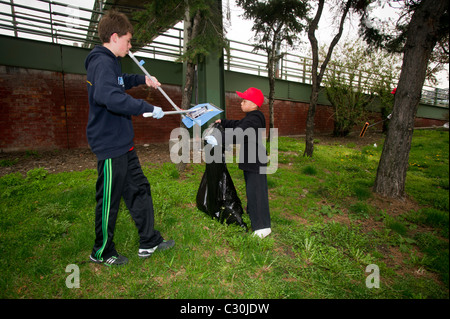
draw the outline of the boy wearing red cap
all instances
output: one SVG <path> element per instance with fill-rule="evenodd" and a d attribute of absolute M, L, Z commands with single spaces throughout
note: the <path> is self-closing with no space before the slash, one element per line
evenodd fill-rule
<path fill-rule="evenodd" d="M 225 136 L 227 133 L 227 128 L 236 129 L 240 128 L 244 131 L 249 130 L 255 130 L 255 142 L 250 138 L 244 138 L 243 149 L 241 153 L 239 164 L 239 168 L 243 170 L 246 185 L 247 205 L 247 213 L 249 214 L 254 235 L 264 238 L 271 233 L 271 224 L 269 208 L 267 178 L 266 174 L 262 173 L 261 167 L 267 165 L 267 155 L 266 150 L 258 133 L 258 129 L 266 129 L 266 123 L 264 115 L 259 109 L 264 102 L 264 96 L 261 90 L 252 87 L 243 92 L 235 92 L 242 98 L 241 107 L 242 111 L 246 114 L 244 118 L 240 120 L 230 120 L 224 119 L 215 121 L 225 127 Z M 256 152 L 256 154 L 251 154 L 251 152 Z"/>

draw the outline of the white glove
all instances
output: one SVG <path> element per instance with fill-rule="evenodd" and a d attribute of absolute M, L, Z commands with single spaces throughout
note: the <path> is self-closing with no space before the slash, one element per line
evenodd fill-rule
<path fill-rule="evenodd" d="M 217 146 L 218 144 L 218 143 L 215 137 L 210 135 L 205 137 L 205 141 L 209 144 L 214 145 L 212 146 Z"/>
<path fill-rule="evenodd" d="M 152 112 L 153 114 L 153 118 L 160 119 L 164 116 L 164 113 L 160 107 L 154 106 L 154 108 Z"/>

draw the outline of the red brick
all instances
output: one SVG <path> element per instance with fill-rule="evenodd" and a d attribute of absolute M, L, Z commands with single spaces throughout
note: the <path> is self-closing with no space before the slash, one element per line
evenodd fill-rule
<path fill-rule="evenodd" d="M 89 109 L 85 75 L 67 74 L 56 72 L 0 66 L 0 151 L 15 150 L 81 148 L 88 147 L 86 136 L 86 127 Z M 306 134 L 306 120 L 309 104 L 300 102 L 278 100 L 274 102 L 275 118 L 274 122 L 280 136 Z M 140 117 L 133 117 L 136 144 L 167 142 L 173 129 L 180 126 L 181 117 L 177 115 L 169 115 L 160 120 Z M 164 110 L 172 110 L 172 106 L 163 96 L 160 92 L 142 85 L 127 91 L 132 97 L 143 99 L 149 103 L 160 107 Z M 331 133 L 333 129 L 332 111 L 330 107 L 319 105 L 316 110 L 315 123 L 315 133 Z M 241 99 L 233 92 L 226 92 L 226 118 L 233 119 L 242 119 L 245 115 L 240 108 Z M 162 85 L 163 89 L 177 105 L 181 105 L 181 87 L 172 85 Z M 442 125 L 442 121 L 423 119 L 416 119 L 416 126 L 423 126 Z M 268 102 L 260 108 L 266 118 L 266 128 L 269 129 L 269 117 Z M 380 120 L 380 114 L 373 114 L 370 119 L 375 122 Z"/>

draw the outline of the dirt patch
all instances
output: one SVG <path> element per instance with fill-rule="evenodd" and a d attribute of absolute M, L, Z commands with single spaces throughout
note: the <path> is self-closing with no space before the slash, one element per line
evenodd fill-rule
<path fill-rule="evenodd" d="M 85 149 L 66 149 L 46 151 L 6 152 L 0 154 L 0 177 L 10 173 L 19 172 L 24 175 L 30 170 L 37 168 L 44 168 L 50 173 L 81 171 L 88 169 L 96 169 L 97 161 L 95 155 L 87 148 Z M 355 145 L 356 149 L 362 147 L 383 141 L 384 135 L 375 132 L 373 133 L 368 133 L 362 138 L 359 137 L 359 133 L 351 133 L 348 137 L 342 138 L 337 138 L 330 135 L 317 135 L 316 138 L 318 145 Z M 169 143 L 156 143 L 154 144 L 139 145 L 135 147 L 141 163 L 161 163 L 170 162 Z M 296 136 L 300 141 L 305 139 L 301 136 Z"/>
<path fill-rule="evenodd" d="M 62 149 L 64 150 L 40 151 L 14 152 L 8 153 L 0 153 L 0 177 L 15 172 L 19 172 L 25 175 L 30 170 L 38 168 L 44 168 L 50 173 L 70 172 L 77 171 L 83 171 L 87 169 L 96 169 L 97 165 L 97 159 L 90 149 Z M 136 146 L 136 150 L 141 163 L 161 163 L 170 162 L 169 144 L 164 143 L 159 144 L 150 144 L 143 146 Z"/>
<path fill-rule="evenodd" d="M 285 219 L 294 221 L 298 224 L 304 225 L 308 225 L 310 222 L 306 219 L 297 215 L 293 214 L 291 211 L 285 210 L 282 213 L 281 211 L 281 216 Z"/>
<path fill-rule="evenodd" d="M 369 199 L 368 202 L 371 206 L 377 207 L 378 209 L 383 210 L 391 216 L 395 217 L 400 215 L 406 212 L 412 211 L 416 211 L 420 209 L 420 206 L 412 199 L 408 196 L 402 199 L 396 199 L 383 197 L 373 192 L 373 198 Z"/>
<path fill-rule="evenodd" d="M 374 144 L 381 145 L 385 138 L 385 135 L 379 132 L 369 132 L 364 135 L 364 137 L 359 137 L 359 132 L 352 132 L 346 137 L 335 137 L 329 134 L 323 135 L 319 135 L 315 136 L 315 140 L 317 145 L 339 145 L 351 147 L 355 147 L 356 149 L 360 149 L 365 146 Z"/>

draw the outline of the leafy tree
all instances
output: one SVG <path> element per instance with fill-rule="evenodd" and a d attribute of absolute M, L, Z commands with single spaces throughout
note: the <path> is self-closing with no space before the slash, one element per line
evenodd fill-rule
<path fill-rule="evenodd" d="M 334 125 L 333 135 L 339 137 L 343 137 L 347 136 L 355 125 L 360 122 L 366 113 L 366 109 L 373 99 L 373 94 L 368 95 L 354 87 L 355 82 L 349 82 L 348 84 L 340 82 L 339 77 L 334 77 L 328 81 L 326 89 L 326 94 L 333 107 Z"/>
<path fill-rule="evenodd" d="M 222 30 L 222 19 L 221 8 L 219 7 L 220 1 L 214 0 L 156 0 L 146 4 L 143 10 L 135 13 L 134 18 L 138 21 L 135 27 L 138 41 L 143 44 L 150 43 L 162 32 L 168 29 L 174 25 L 180 20 L 184 20 L 185 28 L 184 40 L 185 46 L 183 54 L 178 60 L 186 63 L 186 72 L 182 97 L 181 109 L 188 109 L 191 104 L 195 73 L 195 68 L 198 63 L 204 61 L 205 57 L 214 52 L 218 54 L 222 54 L 222 50 L 228 46 Z"/>
<path fill-rule="evenodd" d="M 382 132 L 385 133 L 387 132 L 389 121 L 386 121 L 388 117 L 392 112 L 393 108 L 395 92 L 395 84 L 394 80 L 398 77 L 393 75 L 381 74 L 374 82 L 372 88 L 372 92 L 378 97 L 378 101 L 380 106 L 381 117 L 384 121 L 382 124 Z M 393 68 L 388 71 L 390 72 L 394 72 L 396 68 Z"/>
<path fill-rule="evenodd" d="M 383 120 L 385 119 L 392 110 L 393 102 L 393 95 L 391 92 L 398 73 L 396 65 L 398 58 L 393 54 L 387 53 L 380 50 L 367 50 L 367 45 L 365 46 L 359 41 L 352 40 L 344 43 L 343 45 L 338 47 L 330 64 L 326 71 L 323 81 L 327 97 L 333 107 L 335 127 L 333 132 L 335 136 L 345 136 L 359 123 L 361 123 L 368 113 L 368 107 L 376 97 L 377 99 L 376 103 L 380 106 Z M 325 55 L 324 48 L 321 48 L 321 56 Z"/>
<path fill-rule="evenodd" d="M 415 9 L 421 2 L 421 0 L 413 0 L 403 1 L 386 0 L 382 1 L 372 1 L 371 5 L 367 6 L 361 21 L 360 35 L 373 47 L 382 48 L 390 52 L 403 53 L 407 35 L 408 26 Z M 437 84 L 436 74 L 445 68 L 444 66 L 449 64 L 449 36 L 448 32 L 444 32 L 439 38 L 432 52 L 427 66 L 426 79 L 432 84 Z M 376 17 L 371 13 L 380 6 L 383 8 L 388 6 L 390 11 L 397 11 L 399 14 L 398 21 L 391 17 L 386 20 L 382 17 Z"/>
<path fill-rule="evenodd" d="M 366 108 L 373 99 L 373 94 L 365 94 L 365 89 L 368 85 L 369 79 L 366 75 L 365 67 L 368 61 L 368 57 L 362 48 L 348 42 L 343 45 L 341 50 L 335 53 L 334 57 L 326 71 L 326 75 L 323 80 L 326 95 L 332 106 L 334 119 L 334 127 L 333 136 L 347 136 L 350 131 L 365 114 Z"/>
<path fill-rule="evenodd" d="M 269 83 L 269 113 L 270 115 L 269 124 L 270 129 L 274 127 L 274 112 L 273 108 L 275 88 L 276 66 L 282 57 L 279 51 L 280 45 L 285 44 L 289 47 L 293 47 L 304 27 L 302 21 L 306 16 L 308 9 L 307 2 L 302 0 L 269 0 L 265 1 L 245 0 L 237 0 L 237 4 L 245 10 L 243 16 L 247 19 L 254 19 L 254 24 L 251 30 L 255 32 L 254 38 L 257 43 L 254 50 L 263 50 L 267 55 L 267 63 Z"/>
<path fill-rule="evenodd" d="M 133 14 L 133 18 L 137 21 L 135 25 L 135 38 L 141 45 L 145 45 L 151 42 L 163 32 L 167 30 L 183 19 L 186 4 L 184 1 L 170 0 L 157 0 L 144 4 L 144 10 L 137 11 Z"/>
<path fill-rule="evenodd" d="M 447 50 L 448 48 L 449 26 L 448 17 L 448 0 L 405 0 L 404 5 L 404 13 L 397 22 L 395 31 L 386 32 L 371 21 L 369 9 L 362 17 L 360 33 L 370 45 L 386 48 L 391 51 L 403 51 L 403 62 L 400 77 L 395 95 L 393 112 L 380 160 L 374 187 L 374 191 L 381 195 L 394 198 L 403 198 L 405 194 L 406 175 L 414 127 L 414 121 L 421 95 L 422 88 L 427 72 L 427 68 L 431 60 L 433 52 L 436 46 L 441 47 L 446 45 L 442 43 L 447 39 Z"/>

